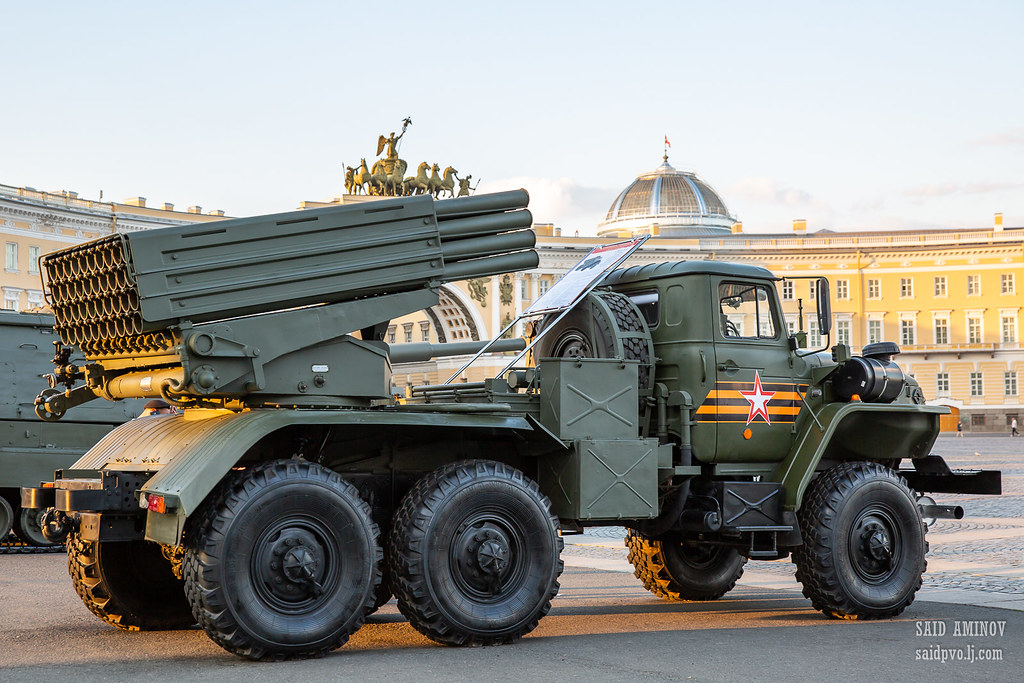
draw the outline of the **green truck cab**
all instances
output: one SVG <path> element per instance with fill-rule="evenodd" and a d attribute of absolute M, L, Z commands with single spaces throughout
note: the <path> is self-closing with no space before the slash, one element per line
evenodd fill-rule
<path fill-rule="evenodd" d="M 70 576 L 89 610 L 124 629 L 179 628 L 198 623 L 229 652 L 258 660 L 315 655 L 340 647 L 372 611 L 392 597 L 413 626 L 435 641 L 456 646 L 510 642 L 534 629 L 559 588 L 561 537 L 591 525 L 624 524 L 630 562 L 646 588 L 667 599 L 712 600 L 732 589 L 748 558 L 794 558 L 806 595 L 826 616 L 875 619 L 898 615 L 912 602 L 925 567 L 925 517 L 962 516 L 962 509 L 934 504 L 920 492 L 1000 493 L 999 472 L 952 472 L 931 450 L 943 409 L 925 406 L 919 387 L 893 363 L 895 344 L 872 345 L 853 357 L 848 347 L 806 348 L 806 333 L 788 330 L 772 274 L 762 268 L 711 261 L 653 264 L 614 271 L 565 312 L 540 319 L 530 339 L 534 360 L 484 381 L 416 387 L 407 401 L 394 399 L 391 364 L 447 353 L 429 345 L 389 345 L 383 341 L 390 320 L 438 303 L 442 283 L 536 266 L 525 191 L 439 201 L 415 197 L 115 236 L 48 255 L 42 261 L 61 337 L 85 350 L 84 363 L 59 363 L 35 411 L 54 422 L 95 398 L 160 397 L 183 408 L 183 414 L 130 422 L 116 429 L 47 486 L 23 488 L 23 507 L 41 510 L 51 539 L 68 538 Z M 826 340 L 830 321 L 827 281 L 819 280 L 815 319 Z M 468 354 L 483 344 L 448 351 Z"/>

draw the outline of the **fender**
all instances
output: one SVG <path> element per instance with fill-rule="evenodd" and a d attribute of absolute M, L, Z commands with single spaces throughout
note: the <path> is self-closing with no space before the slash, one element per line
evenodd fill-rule
<path fill-rule="evenodd" d="M 773 481 L 779 481 L 783 484 L 786 497 L 785 510 L 795 511 L 800 508 L 805 490 L 814 476 L 818 465 L 825 455 L 837 460 L 885 460 L 890 452 L 910 453 L 914 458 L 927 456 L 939 432 L 939 416 L 950 412 L 947 407 L 910 404 L 878 404 L 853 402 L 841 404 L 829 403 L 808 419 L 793 448 L 773 473 Z"/>
<path fill-rule="evenodd" d="M 529 441 L 540 441 L 553 449 L 564 449 L 564 444 L 545 432 L 535 430 L 530 421 L 521 416 L 484 413 L 425 412 L 399 409 L 379 410 L 325 410 L 266 409 L 235 413 L 228 411 L 188 411 L 185 415 L 143 418 L 124 424 L 109 434 L 72 466 L 72 470 L 94 470 L 105 469 L 128 472 L 157 471 L 140 490 L 144 493 L 163 496 L 167 513 L 148 512 L 145 539 L 171 545 L 179 545 L 185 521 L 223 478 L 261 438 L 281 428 L 298 425 L 379 425 L 384 427 L 401 425 L 459 427 L 508 430 Z"/>

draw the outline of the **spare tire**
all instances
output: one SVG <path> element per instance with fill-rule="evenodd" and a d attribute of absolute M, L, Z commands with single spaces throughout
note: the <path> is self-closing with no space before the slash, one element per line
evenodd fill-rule
<path fill-rule="evenodd" d="M 653 344 L 647 324 L 641 313 L 628 297 L 614 292 L 591 292 L 559 321 L 558 314 L 550 314 L 541 321 L 537 334 L 545 333 L 535 348 L 535 358 L 620 358 L 639 361 L 639 388 L 643 390 L 652 387 L 654 372 L 654 360 Z"/>

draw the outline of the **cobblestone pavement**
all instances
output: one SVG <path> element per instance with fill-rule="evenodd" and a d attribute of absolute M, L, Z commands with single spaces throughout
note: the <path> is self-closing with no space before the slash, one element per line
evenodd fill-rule
<path fill-rule="evenodd" d="M 929 529 L 927 537 L 930 547 L 922 594 L 970 602 L 985 594 L 994 599 L 1001 595 L 1008 599 L 1022 598 L 1017 607 L 1024 608 L 1024 461 L 1024 437 L 994 436 L 966 436 L 961 438 L 941 435 L 932 451 L 943 456 L 952 469 L 994 469 L 1002 471 L 1003 496 L 935 494 L 936 503 L 963 505 L 966 516 L 961 520 L 938 520 Z M 595 562 L 603 568 L 631 569 L 626 561 L 627 552 L 622 543 L 626 529 L 613 526 L 590 528 L 581 536 L 565 536 L 566 547 L 563 556 L 569 564 Z M 765 584 L 765 578 L 776 577 L 782 586 L 787 578 L 795 582 L 793 565 L 788 559 L 776 561 L 749 561 L 742 583 Z M 977 594 L 969 597 L 964 591 Z"/>

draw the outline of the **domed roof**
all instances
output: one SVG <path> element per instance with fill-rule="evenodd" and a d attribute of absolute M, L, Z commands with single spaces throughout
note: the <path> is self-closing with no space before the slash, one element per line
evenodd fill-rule
<path fill-rule="evenodd" d="M 669 164 L 667 154 L 661 165 L 652 172 L 642 174 L 621 192 L 611 206 L 604 221 L 598 225 L 598 234 L 602 236 L 615 236 L 621 231 L 653 233 L 652 226 L 657 225 L 657 234 L 669 237 L 683 237 L 729 233 L 736 219 L 730 215 L 721 197 L 704 181 L 693 172 L 679 171 Z"/>

